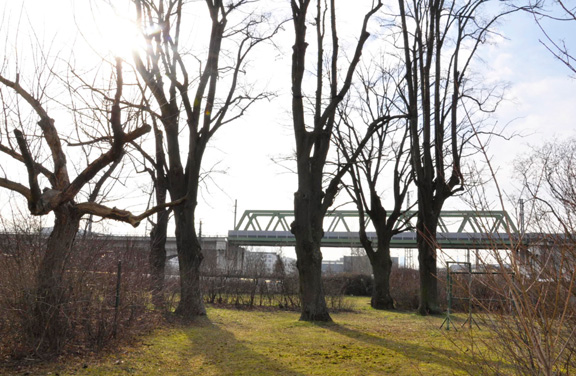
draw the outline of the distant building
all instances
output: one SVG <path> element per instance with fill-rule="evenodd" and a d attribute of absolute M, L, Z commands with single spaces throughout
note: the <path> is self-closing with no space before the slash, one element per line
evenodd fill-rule
<path fill-rule="evenodd" d="M 201 237 L 200 242 L 204 258 L 201 267 L 201 272 L 206 275 L 221 273 L 239 274 L 243 272 L 246 249 L 238 246 L 228 244 L 226 238 L 220 237 Z M 173 237 L 168 237 L 166 244 L 166 249 L 168 257 L 168 262 L 166 268 L 166 274 L 179 275 L 178 264 L 176 239 Z"/>
<path fill-rule="evenodd" d="M 284 257 L 282 257 L 282 258 L 284 265 L 284 269 L 286 274 L 289 275 L 297 273 L 296 260 L 292 258 Z"/>
<path fill-rule="evenodd" d="M 345 256 L 341 259 L 343 259 L 343 272 L 347 273 L 362 274 L 372 274 L 372 270 L 369 258 L 366 256 Z"/>
<path fill-rule="evenodd" d="M 271 275 L 274 271 L 274 267 L 276 263 L 278 257 L 276 253 L 272 252 L 253 252 L 245 251 L 244 269 L 244 273 L 252 275 Z"/>
<path fill-rule="evenodd" d="M 338 260 L 323 260 L 322 263 L 322 273 L 325 274 L 335 274 L 342 273 L 344 269 L 342 259 Z"/>
<path fill-rule="evenodd" d="M 370 275 L 373 274 L 371 265 L 368 256 L 345 256 L 338 260 L 324 260 L 322 263 L 322 273 L 327 274 L 349 273 Z M 398 267 L 398 257 L 391 257 L 393 267 Z"/>

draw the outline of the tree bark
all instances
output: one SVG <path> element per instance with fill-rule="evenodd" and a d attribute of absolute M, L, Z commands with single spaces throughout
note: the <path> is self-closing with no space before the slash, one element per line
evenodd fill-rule
<path fill-rule="evenodd" d="M 390 257 L 390 248 L 384 244 L 378 244 L 378 251 L 373 254 L 372 257 L 369 257 L 371 264 L 374 277 L 374 282 L 371 300 L 371 306 L 376 309 L 387 310 L 394 309 L 394 301 L 390 292 L 390 277 L 392 266 L 392 261 Z"/>
<path fill-rule="evenodd" d="M 376 229 L 378 239 L 377 242 L 377 249 L 375 250 L 365 231 L 365 222 L 361 219 L 361 229 L 359 233 L 361 242 L 370 261 L 373 274 L 374 282 L 371 301 L 371 307 L 378 309 L 394 309 L 394 302 L 390 292 L 390 278 L 392 263 L 390 256 L 390 241 L 392 237 L 391 225 L 387 222 L 386 213 L 381 205 L 374 205 L 375 209 L 370 212 L 370 217 Z M 364 216 L 364 211 L 360 208 L 360 215 Z M 378 201 L 373 200 L 375 204 L 379 203 L 379 197 Z"/>
<path fill-rule="evenodd" d="M 58 352 L 62 347 L 67 336 L 68 326 L 63 310 L 66 303 L 66 289 L 63 285 L 63 278 L 76 234 L 79 228 L 81 216 L 72 204 L 64 204 L 54 210 L 55 217 L 54 228 L 47 241 L 46 251 L 40 264 L 37 276 L 36 301 L 34 313 L 36 322 L 33 332 L 38 341 L 37 348 L 41 347 L 51 351 Z"/>
<path fill-rule="evenodd" d="M 170 214 L 169 210 L 165 209 L 158 212 L 156 216 L 156 223 L 150 234 L 151 240 L 151 245 L 149 257 L 150 272 L 151 276 L 150 284 L 150 288 L 153 303 L 156 307 L 161 309 L 165 307 L 164 292 L 165 269 L 166 263 L 166 248 L 167 230 Z M 166 158 L 163 146 L 163 134 L 158 128 L 154 119 L 155 152 L 156 160 L 153 162 L 154 170 L 151 174 L 154 182 L 155 195 L 157 205 L 162 205 L 166 203 L 166 200 L 169 182 L 165 173 Z"/>
<path fill-rule="evenodd" d="M 418 313 L 422 315 L 441 313 L 438 302 L 438 286 L 436 256 L 436 240 L 438 217 L 435 213 L 427 213 L 419 204 L 419 214 L 417 224 L 417 239 L 420 283 L 420 292 Z"/>
<path fill-rule="evenodd" d="M 157 222 L 154 226 L 150 234 L 151 241 L 151 245 L 149 257 L 150 271 L 151 278 L 150 281 L 150 292 L 151 290 L 153 304 L 158 308 L 163 308 L 165 304 L 164 297 L 164 288 L 166 257 L 166 249 L 165 245 L 167 237 L 167 228 L 169 216 L 169 210 L 164 210 L 157 214 Z"/>
<path fill-rule="evenodd" d="M 370 208 L 367 212 L 375 228 L 377 237 L 376 249 L 374 249 L 373 243 L 368 237 L 366 231 L 366 222 L 364 218 L 364 208 L 365 204 L 359 204 L 363 201 L 360 186 L 357 179 L 357 175 L 353 175 L 360 218 L 360 229 L 359 233 L 361 242 L 371 263 L 374 281 L 371 302 L 371 306 L 376 309 L 394 309 L 394 301 L 390 292 L 390 277 L 392 266 L 392 261 L 390 255 L 390 243 L 395 231 L 394 226 L 397 222 L 403 200 L 406 191 L 406 187 L 401 194 L 398 189 L 398 181 L 395 182 L 395 207 L 389 217 L 383 206 L 380 198 L 375 191 L 375 180 L 372 181 L 368 173 L 368 181 L 370 185 Z"/>
<path fill-rule="evenodd" d="M 297 267 L 299 274 L 299 289 L 301 300 L 301 321 L 332 321 L 325 301 L 323 284 L 322 279 L 322 256 L 320 246 L 323 235 L 322 222 L 323 216 L 319 202 L 317 208 L 313 208 L 310 195 L 304 194 L 300 191 L 295 194 L 294 208 L 295 206 L 295 220 L 292 226 L 292 231 L 296 236 Z"/>
<path fill-rule="evenodd" d="M 178 207 L 174 210 L 176 226 L 176 232 L 180 277 L 181 294 L 179 304 L 175 312 L 176 314 L 185 318 L 191 318 L 198 316 L 206 315 L 203 299 L 200 281 L 200 267 L 203 257 L 199 240 L 197 236 L 194 223 L 195 203 L 190 203 L 188 200 L 186 204 Z"/>

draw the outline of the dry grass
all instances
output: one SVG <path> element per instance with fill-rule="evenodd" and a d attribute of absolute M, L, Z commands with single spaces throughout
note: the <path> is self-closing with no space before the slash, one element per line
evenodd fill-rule
<path fill-rule="evenodd" d="M 454 343 L 463 343 L 461 336 L 467 331 L 447 332 L 439 329 L 443 317 L 423 317 L 410 313 L 376 311 L 370 308 L 368 298 L 354 298 L 355 312 L 333 313 L 334 324 L 317 324 L 298 321 L 298 313 L 281 311 L 250 311 L 209 307 L 207 316 L 189 324 L 168 325 L 115 352 L 95 358 L 67 358 L 58 362 L 24 369 L 0 370 L 0 374 L 59 375 L 420 375 L 446 375 L 477 374 L 472 356 L 456 347 Z"/>

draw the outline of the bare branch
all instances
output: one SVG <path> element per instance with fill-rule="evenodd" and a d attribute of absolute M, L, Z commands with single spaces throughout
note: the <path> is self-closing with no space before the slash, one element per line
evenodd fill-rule
<path fill-rule="evenodd" d="M 23 185 L 16 182 L 14 182 L 5 178 L 0 178 L 0 187 L 2 187 L 10 190 L 19 193 L 26 198 L 28 202 L 32 202 L 32 194 L 29 188 Z"/>
<path fill-rule="evenodd" d="M 35 215 L 38 211 L 37 204 L 40 200 L 41 194 L 40 188 L 38 184 L 37 175 L 38 173 L 35 168 L 35 163 L 31 154 L 28 148 L 28 146 L 21 131 L 17 129 L 14 129 L 14 133 L 18 144 L 20 148 L 24 163 L 26 167 L 28 174 L 28 180 L 30 188 L 30 199 L 28 202 L 29 209 Z"/>
<path fill-rule="evenodd" d="M 54 171 L 55 179 L 60 185 L 60 189 L 69 183 L 68 174 L 66 168 L 66 157 L 63 151 L 58 133 L 54 125 L 54 120 L 50 118 L 48 114 L 39 101 L 35 98 L 19 84 L 18 76 L 14 82 L 7 79 L 0 75 L 0 82 L 13 90 L 31 106 L 40 118 L 38 124 L 43 131 L 43 135 L 50 149 L 54 165 Z"/>
<path fill-rule="evenodd" d="M 186 199 L 185 197 L 162 205 L 155 206 L 139 215 L 134 215 L 129 211 L 118 209 L 115 207 L 111 208 L 94 202 L 77 203 L 77 208 L 81 214 L 92 214 L 104 218 L 111 219 L 131 224 L 133 227 L 137 227 L 142 220 L 164 209 L 174 207 L 183 203 Z"/>
<path fill-rule="evenodd" d="M 74 180 L 64 191 L 62 197 L 63 201 L 72 199 L 88 181 L 89 181 L 100 171 L 106 166 L 117 158 L 123 149 L 118 150 L 113 147 L 110 149 L 88 165 Z M 128 143 L 138 138 L 147 133 L 151 130 L 151 126 L 145 123 L 144 125 L 127 134 L 123 135 L 122 139 L 124 143 Z"/>
<path fill-rule="evenodd" d="M 55 185 L 55 177 L 53 173 L 42 165 L 38 163 L 33 161 L 35 170 L 43 174 L 49 180 L 52 185 Z M 0 151 L 8 155 L 14 159 L 20 162 L 24 163 L 24 159 L 23 156 L 10 148 L 0 144 Z"/>

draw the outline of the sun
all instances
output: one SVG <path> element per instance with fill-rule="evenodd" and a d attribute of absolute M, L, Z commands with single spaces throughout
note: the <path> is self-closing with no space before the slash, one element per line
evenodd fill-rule
<path fill-rule="evenodd" d="M 135 20 L 135 14 L 134 9 L 126 8 L 112 8 L 111 6 L 107 8 L 101 8 L 94 14 L 95 30 L 93 41 L 91 43 L 93 48 L 103 52 L 125 60 L 131 59 L 133 52 L 143 47 L 144 43 L 141 33 Z"/>

